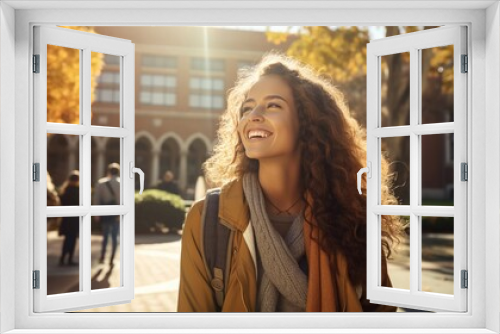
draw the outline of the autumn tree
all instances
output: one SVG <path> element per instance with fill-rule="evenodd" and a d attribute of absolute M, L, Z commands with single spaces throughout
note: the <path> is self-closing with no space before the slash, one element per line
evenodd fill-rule
<path fill-rule="evenodd" d="M 61 123 L 79 123 L 80 107 L 80 50 L 60 46 L 48 45 L 47 48 L 47 121 Z M 91 52 L 91 101 L 94 102 L 94 94 L 97 83 L 97 79 L 101 72 L 104 63 L 103 58 L 103 54 L 95 52 Z M 62 27 L 85 32 L 95 33 L 93 27 Z"/>
<path fill-rule="evenodd" d="M 352 113 L 362 125 L 366 125 L 366 45 L 369 41 L 368 29 L 363 27 L 337 27 L 315 26 L 313 27 L 301 27 L 298 33 L 266 31 L 268 40 L 276 44 L 284 43 L 289 37 L 294 40 L 288 49 L 287 54 L 311 66 L 324 76 L 330 79 L 333 84 L 344 94 L 345 101 Z"/>
<path fill-rule="evenodd" d="M 268 40 L 277 44 L 284 43 L 289 37 L 294 40 L 287 50 L 287 54 L 313 67 L 321 74 L 329 78 L 333 84 L 343 92 L 351 114 L 356 118 L 361 125 L 366 126 L 366 45 L 370 41 L 368 27 L 300 27 L 297 33 L 267 31 Z M 409 54 L 395 54 L 382 57 L 381 65 L 382 79 L 382 101 L 381 120 L 383 126 L 393 126 L 409 124 Z M 422 81 L 421 91 L 424 98 L 436 110 L 451 101 L 449 97 L 453 92 L 453 47 L 433 48 L 422 53 L 422 71 L 425 75 Z M 394 176 L 398 177 L 396 195 L 403 201 L 408 201 L 409 173 L 409 150 L 403 149 L 408 143 L 409 138 L 401 137 L 388 140 L 384 149 L 390 153 L 390 158 L 394 163 L 392 168 Z M 387 37 L 435 27 L 407 27 L 389 26 L 385 28 Z M 429 122 L 439 121 L 435 119 Z"/>

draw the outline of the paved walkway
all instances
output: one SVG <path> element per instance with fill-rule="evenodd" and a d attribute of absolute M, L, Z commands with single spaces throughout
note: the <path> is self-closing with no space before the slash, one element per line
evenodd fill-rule
<path fill-rule="evenodd" d="M 180 236 L 172 234 L 136 235 L 135 258 L 135 299 L 129 304 L 118 305 L 84 310 L 84 312 L 176 312 L 177 292 L 179 281 L 180 253 Z M 423 274 L 423 290 L 444 293 L 453 293 L 452 259 L 453 249 L 453 241 L 450 235 L 424 235 Z M 49 278 L 49 291 L 56 293 L 74 291 L 78 290 L 78 266 L 72 267 L 58 267 L 58 255 L 61 248 L 62 238 L 57 237 L 56 232 L 49 232 L 48 252 Z M 119 253 L 112 268 L 107 264 L 97 264 L 100 248 L 100 236 L 93 234 L 92 239 L 92 284 L 93 288 L 113 287 L 119 285 Z M 398 252 L 389 263 L 389 271 L 394 287 L 405 289 L 409 289 L 409 257 L 408 244 L 404 242 L 400 246 Z M 399 311 L 412 311 L 399 309 Z"/>

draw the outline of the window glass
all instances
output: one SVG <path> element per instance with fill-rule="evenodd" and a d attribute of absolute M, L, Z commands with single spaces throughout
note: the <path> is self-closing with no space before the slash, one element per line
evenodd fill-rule
<path fill-rule="evenodd" d="M 91 235 L 92 250 L 91 253 L 91 290 L 96 290 L 119 287 L 122 286 L 120 272 L 121 254 L 120 250 L 121 246 L 120 238 L 121 239 L 120 227 L 121 223 L 121 216 L 92 216 Z"/>
<path fill-rule="evenodd" d="M 47 295 L 54 295 L 82 291 L 80 279 L 80 248 L 79 244 L 80 226 L 81 217 L 48 217 L 47 222 Z"/>
<path fill-rule="evenodd" d="M 421 76 L 422 80 L 421 87 L 422 93 L 421 120 L 421 124 L 449 122 L 454 122 L 454 64 L 453 59 L 454 53 L 454 49 L 453 45 L 439 47 L 426 49 L 422 49 L 420 54 L 422 63 Z"/>
<path fill-rule="evenodd" d="M 410 137 L 406 136 L 404 137 L 390 137 L 381 139 L 381 144 L 382 156 L 387 159 L 388 167 L 389 171 L 387 175 L 389 183 L 393 192 L 397 199 L 397 203 L 386 203 L 389 204 L 410 205 Z"/>
<path fill-rule="evenodd" d="M 381 123 L 382 127 L 410 125 L 410 56 L 409 52 L 403 52 L 380 57 L 381 65 L 380 69 L 381 89 Z"/>
<path fill-rule="evenodd" d="M 75 124 L 81 124 L 80 115 L 80 58 L 81 50 L 53 45 L 47 45 L 47 122 Z"/>
<path fill-rule="evenodd" d="M 120 95 L 121 85 L 120 80 L 121 76 L 120 61 L 120 57 L 112 55 L 99 53 L 100 52 L 92 52 L 92 57 L 104 60 L 104 67 L 97 79 L 97 86 L 95 90 L 95 99 L 92 105 L 92 116 L 103 113 L 105 109 L 106 117 L 92 117 L 91 122 L 92 125 L 117 127 L 121 126 L 120 125 L 121 114 L 120 116 L 121 106 Z"/>
<path fill-rule="evenodd" d="M 141 74 L 141 86 L 140 101 L 143 105 L 166 106 L 172 106 L 176 105 L 177 78 L 173 75 L 153 74 Z"/>

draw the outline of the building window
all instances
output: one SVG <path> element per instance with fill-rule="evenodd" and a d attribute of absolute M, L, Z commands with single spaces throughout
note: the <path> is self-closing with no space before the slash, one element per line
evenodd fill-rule
<path fill-rule="evenodd" d="M 223 72 L 225 69 L 225 61 L 220 59 L 216 59 L 196 58 L 192 58 L 191 61 L 191 69 L 193 70 L 200 71 L 219 72 Z"/>
<path fill-rule="evenodd" d="M 141 74 L 141 86 L 140 103 L 146 105 L 171 106 L 176 105 L 176 98 L 177 78 L 173 75 Z"/>
<path fill-rule="evenodd" d="M 112 55 L 105 54 L 104 57 L 104 63 L 107 65 L 120 65 L 120 57 L 119 57 Z"/>
<path fill-rule="evenodd" d="M 190 85 L 189 106 L 193 108 L 214 109 L 224 109 L 224 80 L 221 78 L 206 78 L 194 77 L 190 79 Z"/>
<path fill-rule="evenodd" d="M 161 68 L 166 68 L 173 69 L 177 68 L 177 58 L 173 57 L 165 56 L 147 55 L 143 55 L 142 58 L 142 66 L 144 67 Z"/>
<path fill-rule="evenodd" d="M 98 83 L 96 91 L 96 101 L 106 103 L 120 103 L 120 73 L 117 71 L 103 71 L 98 78 Z M 119 59 L 119 57 L 115 57 L 113 58 Z"/>

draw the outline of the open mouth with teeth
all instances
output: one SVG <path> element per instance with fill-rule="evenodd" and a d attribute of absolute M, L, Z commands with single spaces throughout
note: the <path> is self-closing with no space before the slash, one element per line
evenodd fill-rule
<path fill-rule="evenodd" d="M 247 135 L 247 138 L 250 140 L 264 139 L 269 137 L 273 134 L 271 132 L 263 130 L 250 130 Z"/>

